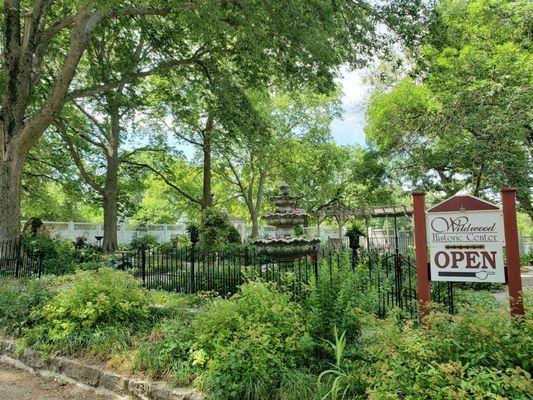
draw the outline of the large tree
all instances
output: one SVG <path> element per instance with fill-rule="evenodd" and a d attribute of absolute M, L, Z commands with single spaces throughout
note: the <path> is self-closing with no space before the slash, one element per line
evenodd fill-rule
<path fill-rule="evenodd" d="M 139 24 L 145 24 L 149 16 L 159 16 L 162 22 L 150 28 L 150 36 L 156 52 L 150 57 L 153 62 L 151 69 L 159 67 L 159 63 L 181 64 L 186 58 L 192 62 L 202 62 L 191 58 L 202 46 L 207 45 L 223 58 L 229 69 L 244 72 L 248 81 L 269 81 L 281 76 L 290 76 L 293 82 L 311 80 L 321 89 L 331 88 L 335 67 L 344 62 L 359 63 L 376 44 L 371 36 L 378 15 L 367 2 L 316 0 L 312 2 L 301 0 L 288 3 L 275 0 L 248 3 L 224 0 L 209 0 L 201 2 L 178 1 L 174 2 L 154 1 L 86 1 L 35 0 L 31 1 L 5 0 L 2 9 L 3 17 L 2 99 L 0 145 L 0 239 L 18 236 L 20 223 L 20 190 L 23 165 L 31 148 L 56 119 L 67 101 L 109 90 L 146 74 L 146 70 L 136 70 L 114 82 L 103 82 L 91 87 L 82 86 L 84 80 L 76 77 L 80 62 L 91 40 L 102 23 L 114 19 L 132 18 Z"/>
<path fill-rule="evenodd" d="M 246 207 L 252 226 L 252 237 L 259 235 L 259 216 L 265 204 L 265 194 L 278 179 L 287 180 L 296 183 L 295 171 L 298 163 L 317 163 L 313 158 L 319 145 L 323 151 L 331 139 L 329 128 L 331 121 L 339 112 L 339 104 L 337 93 L 329 96 L 310 92 L 302 92 L 292 95 L 278 93 L 270 95 L 260 91 L 249 94 L 251 102 L 254 106 L 256 119 L 264 126 L 261 130 L 244 135 L 239 135 L 236 141 L 216 148 L 219 159 L 215 169 L 217 174 L 228 183 L 233 186 Z M 321 177 L 314 177 L 310 183 L 311 188 L 314 182 L 321 181 Z M 245 128 L 249 125 L 244 119 Z"/>
<path fill-rule="evenodd" d="M 0 239 L 17 236 L 20 230 L 20 204 L 21 180 L 24 163 L 30 150 L 41 136 L 57 118 L 68 99 L 82 97 L 89 93 L 97 93 L 103 89 L 101 85 L 70 90 L 81 59 L 97 27 L 105 20 L 129 17 L 168 14 L 169 9 L 138 6 L 132 6 L 130 2 L 113 1 L 108 3 L 41 0 L 22 3 L 16 0 L 5 0 L 3 4 L 3 48 L 1 89 L 2 93 L 2 105 L 0 119 Z"/>
<path fill-rule="evenodd" d="M 128 82 L 125 78 L 133 71 L 145 70 L 144 75 L 150 74 L 149 43 L 143 30 L 133 24 L 119 24 L 114 21 L 99 29 L 101 32 L 90 41 L 86 54 L 86 63 L 80 63 L 79 71 L 87 85 L 108 84 L 119 81 L 124 83 L 83 99 L 71 101 L 55 124 L 57 131 L 64 141 L 82 178 L 91 188 L 100 199 L 103 208 L 104 236 L 102 246 L 105 251 L 113 251 L 118 247 L 117 236 L 119 179 L 121 163 L 130 156 L 145 147 L 133 149 L 131 143 L 127 151 L 121 148 L 126 141 L 126 130 L 135 131 L 135 114 L 145 105 L 142 99 L 144 94 L 140 87 L 139 80 Z"/>
<path fill-rule="evenodd" d="M 518 187 L 518 198 L 521 208 L 533 218 L 533 208 L 531 204 L 531 189 L 533 185 L 531 109 L 532 96 L 533 60 L 531 53 L 530 8 L 527 1 L 491 0 L 442 0 L 431 13 L 429 28 L 421 44 L 413 53 L 414 67 L 410 73 L 390 90 L 382 90 L 374 93 L 367 115 L 369 123 L 366 133 L 369 140 L 397 171 L 397 176 L 403 184 L 413 187 L 420 186 L 448 196 L 466 187 L 474 195 L 492 197 L 504 186 L 510 185 Z"/>

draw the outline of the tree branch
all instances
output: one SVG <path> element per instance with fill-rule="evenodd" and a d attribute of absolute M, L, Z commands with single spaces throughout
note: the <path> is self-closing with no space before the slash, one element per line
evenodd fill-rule
<path fill-rule="evenodd" d="M 102 12 L 91 13 L 91 5 L 87 5 L 76 15 L 76 20 L 71 37 L 69 50 L 64 62 L 56 78 L 51 92 L 45 101 L 40 111 L 28 120 L 20 134 L 20 138 L 23 151 L 27 152 L 33 145 L 44 131 L 50 126 L 58 116 L 66 100 L 68 89 L 76 71 L 80 60 L 93 34 L 96 27 L 102 18 Z"/>
<path fill-rule="evenodd" d="M 106 136 L 107 132 L 106 130 L 97 119 L 82 107 L 78 102 L 74 101 L 72 101 L 72 102 L 77 109 L 84 114 L 87 118 L 91 120 L 91 121 L 98 129 L 104 137 Z"/>
<path fill-rule="evenodd" d="M 149 146 L 145 146 L 143 147 L 137 148 L 129 152 L 123 153 L 120 157 L 120 162 L 122 162 L 126 160 L 130 157 L 140 152 L 164 152 L 167 150 L 159 148 L 154 148 Z"/>
<path fill-rule="evenodd" d="M 103 197 L 104 193 L 104 188 L 97 184 L 93 176 L 87 171 L 75 144 L 73 142 L 66 130 L 65 126 L 59 121 L 56 125 L 58 132 L 65 142 L 81 175 L 86 182 L 88 184 Z"/>
<path fill-rule="evenodd" d="M 154 168 L 148 164 L 133 161 L 125 159 L 123 163 L 139 168 L 147 169 L 156 175 L 168 186 L 173 189 L 186 198 L 190 201 L 199 205 L 201 205 L 202 201 L 194 197 L 177 186 L 172 181 L 159 171 Z"/>
<path fill-rule="evenodd" d="M 113 89 L 120 87 L 137 79 L 149 76 L 161 71 L 180 65 L 191 65 L 197 62 L 196 53 L 193 57 L 181 60 L 175 60 L 162 62 L 156 66 L 148 70 L 135 73 L 125 76 L 121 79 L 92 87 L 72 91 L 67 95 L 67 99 L 71 100 L 94 95 Z"/>
<path fill-rule="evenodd" d="M 62 183 L 60 179 L 44 174 L 33 173 L 28 171 L 23 171 L 23 175 L 28 176 L 34 178 L 44 178 L 52 181 L 58 183 Z"/>

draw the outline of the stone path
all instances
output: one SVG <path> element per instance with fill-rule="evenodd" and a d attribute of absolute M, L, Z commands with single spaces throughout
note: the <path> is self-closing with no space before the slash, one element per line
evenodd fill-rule
<path fill-rule="evenodd" d="M 113 400 L 119 397 L 107 396 L 98 394 L 92 391 L 88 391 L 71 384 L 59 382 L 52 379 L 46 379 L 40 376 L 33 375 L 27 372 L 8 365 L 0 364 L 0 399 L 5 400 Z"/>

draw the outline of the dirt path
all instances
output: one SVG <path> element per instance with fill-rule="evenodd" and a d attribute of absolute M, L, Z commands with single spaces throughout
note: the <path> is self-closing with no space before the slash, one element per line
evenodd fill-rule
<path fill-rule="evenodd" d="M 113 400 L 114 397 L 101 395 L 91 391 L 87 391 L 72 384 L 68 384 L 34 375 L 22 370 L 4 364 L 0 364 L 0 399 L 5 400 Z"/>

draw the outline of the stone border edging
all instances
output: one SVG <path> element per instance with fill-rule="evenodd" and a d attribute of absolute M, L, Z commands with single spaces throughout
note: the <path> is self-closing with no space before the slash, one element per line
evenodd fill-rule
<path fill-rule="evenodd" d="M 132 398 L 138 400 L 204 400 L 204 396 L 190 388 L 171 388 L 163 384 L 132 378 L 104 370 L 100 366 L 88 365 L 64 357 L 52 356 L 47 357 L 41 352 L 26 348 L 19 354 L 17 354 L 17 344 L 13 341 L 0 339 L 0 361 L 46 377 L 50 377 L 76 384 L 84 388 L 94 390 L 100 393 L 118 395 L 124 398 Z"/>

